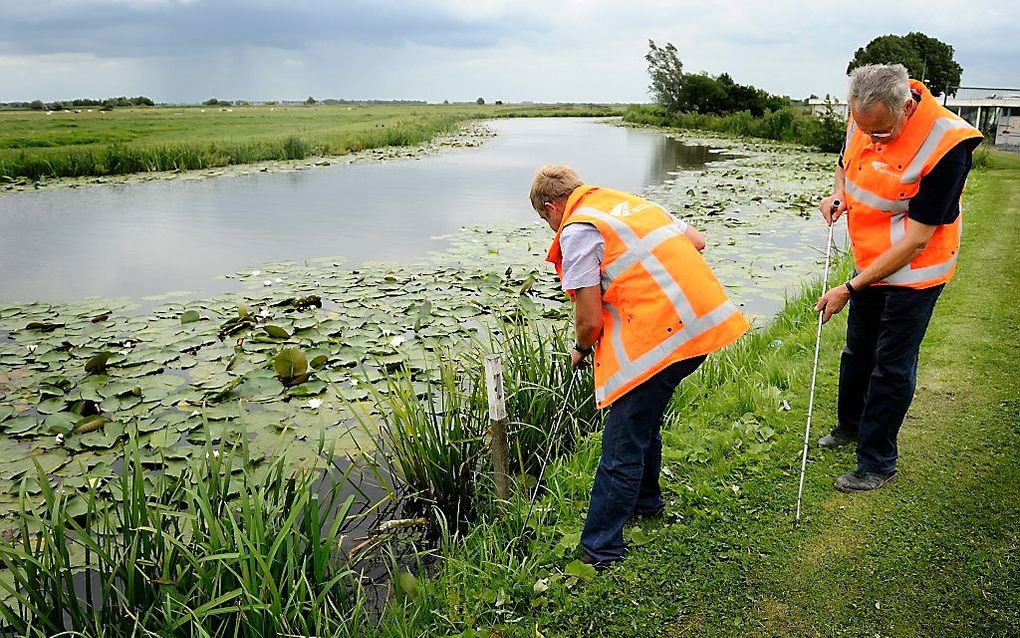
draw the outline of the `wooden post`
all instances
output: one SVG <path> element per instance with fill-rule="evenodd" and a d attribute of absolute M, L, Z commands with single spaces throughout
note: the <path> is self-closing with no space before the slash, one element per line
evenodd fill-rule
<path fill-rule="evenodd" d="M 510 490 L 508 460 L 507 417 L 503 384 L 503 369 L 500 355 L 490 355 L 485 358 L 484 363 L 488 403 L 490 419 L 490 442 L 494 473 L 494 479 L 496 494 L 499 499 L 506 500 L 510 497 Z"/>

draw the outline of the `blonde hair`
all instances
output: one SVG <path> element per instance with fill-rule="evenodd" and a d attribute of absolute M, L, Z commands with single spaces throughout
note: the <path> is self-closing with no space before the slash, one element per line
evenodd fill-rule
<path fill-rule="evenodd" d="M 537 212 L 542 212 L 544 204 L 568 196 L 578 187 L 582 185 L 582 181 L 574 169 L 564 165 L 547 165 L 540 168 L 535 175 L 530 192 L 530 199 L 533 207 Z"/>

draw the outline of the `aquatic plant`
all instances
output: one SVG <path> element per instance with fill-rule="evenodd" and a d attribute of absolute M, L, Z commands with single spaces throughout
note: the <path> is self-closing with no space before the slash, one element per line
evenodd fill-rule
<path fill-rule="evenodd" d="M 37 476 L 22 482 L 19 528 L 13 543 L 0 542 L 0 556 L 11 578 L 0 582 L 9 597 L 0 602 L 0 613 L 12 632 L 27 636 L 46 636 L 67 631 L 82 635 L 127 636 L 140 634 L 226 636 L 307 635 L 356 636 L 366 617 L 358 571 L 340 553 L 341 534 L 351 518 L 353 497 L 340 498 L 340 490 L 347 477 L 322 467 L 290 473 L 282 456 L 263 468 L 252 467 L 244 436 L 239 446 L 206 446 L 206 457 L 177 476 L 148 473 L 144 455 L 134 443 L 126 445 L 123 470 L 111 482 L 86 481 L 79 500 L 74 489 L 51 488 L 41 466 L 36 465 Z M 30 509 L 25 484 L 35 481 L 42 489 L 43 507 Z M 328 482 L 321 498 L 320 478 Z"/>

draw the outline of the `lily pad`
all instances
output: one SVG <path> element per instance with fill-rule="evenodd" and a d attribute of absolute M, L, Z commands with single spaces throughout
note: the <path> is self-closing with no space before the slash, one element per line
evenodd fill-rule
<path fill-rule="evenodd" d="M 106 371 L 108 361 L 112 357 L 114 353 L 107 351 L 103 351 L 91 357 L 86 363 L 85 368 L 86 373 L 93 375 L 102 373 Z"/>
<path fill-rule="evenodd" d="M 291 335 L 284 328 L 274 325 L 267 325 L 262 328 L 269 336 L 278 339 L 289 339 Z"/>
<path fill-rule="evenodd" d="M 198 322 L 201 318 L 200 313 L 196 310 L 188 310 L 181 314 L 180 321 L 182 325 Z"/>
<path fill-rule="evenodd" d="M 274 359 L 274 366 L 278 379 L 285 385 L 294 385 L 299 384 L 308 379 L 308 361 L 303 351 L 297 348 L 287 348 L 280 351 Z"/>

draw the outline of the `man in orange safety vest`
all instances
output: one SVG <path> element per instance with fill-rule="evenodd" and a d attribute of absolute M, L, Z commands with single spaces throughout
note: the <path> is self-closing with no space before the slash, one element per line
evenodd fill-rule
<path fill-rule="evenodd" d="M 961 197 L 972 161 L 971 154 L 982 138 L 977 129 L 940 105 L 921 82 L 910 80 L 903 65 L 866 65 L 851 72 L 848 99 L 851 111 L 846 138 L 836 169 L 833 192 L 820 203 L 821 212 L 830 225 L 846 212 L 856 271 L 852 279 L 825 292 L 816 305 L 826 321 L 850 302 L 845 350 L 841 358 L 837 426 L 818 443 L 830 449 L 857 441 L 857 469 L 839 476 L 834 485 L 839 491 L 854 492 L 876 489 L 897 477 L 897 436 L 915 389 L 919 348 L 940 293 L 955 271 L 962 232 Z"/>
<path fill-rule="evenodd" d="M 531 190 L 531 204 L 556 233 L 547 257 L 555 266 L 564 289 L 575 302 L 575 343 L 571 353 L 574 370 L 588 365 L 587 356 L 593 355 L 597 407 L 610 407 L 602 440 L 602 452 L 581 541 L 584 561 L 601 566 L 622 558 L 626 550 L 622 529 L 632 515 L 659 515 L 664 505 L 658 481 L 661 463 L 661 428 L 663 414 L 678 384 L 704 361 L 707 355 L 735 341 L 749 328 L 747 321 L 730 300 L 700 253 L 705 244 L 699 232 L 658 205 L 627 193 L 583 184 L 575 171 L 565 166 L 545 166 L 537 172 Z"/>

